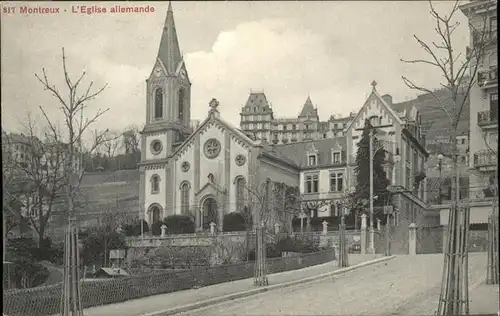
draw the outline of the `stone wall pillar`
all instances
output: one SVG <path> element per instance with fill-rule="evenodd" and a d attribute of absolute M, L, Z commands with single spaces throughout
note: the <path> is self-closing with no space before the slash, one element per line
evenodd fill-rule
<path fill-rule="evenodd" d="M 166 225 L 162 225 L 161 228 L 161 237 L 166 237 L 167 233 L 167 227 Z"/>
<path fill-rule="evenodd" d="M 417 227 L 415 223 L 411 223 L 409 226 L 409 255 L 416 255 L 417 253 L 416 245 L 417 243 L 417 235 L 416 233 Z"/>
<path fill-rule="evenodd" d="M 322 222 L 323 228 L 322 235 L 327 235 L 328 231 L 328 222 L 324 221 Z"/>
<path fill-rule="evenodd" d="M 367 252 L 367 236 L 368 238 L 367 229 L 367 216 L 366 214 L 362 214 L 361 217 L 361 235 L 361 254 L 366 254 Z"/>

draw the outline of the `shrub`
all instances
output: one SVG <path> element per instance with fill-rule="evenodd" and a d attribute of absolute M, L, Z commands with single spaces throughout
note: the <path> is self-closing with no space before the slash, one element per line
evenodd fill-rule
<path fill-rule="evenodd" d="M 266 257 L 268 258 L 272 258 L 281 257 L 281 252 L 278 248 L 276 244 L 267 244 L 266 247 Z"/>
<path fill-rule="evenodd" d="M 87 237 L 82 240 L 81 258 L 84 265 L 93 264 L 101 264 L 105 261 L 103 256 L 109 256 L 109 251 L 112 249 L 127 249 L 126 244 L 124 236 L 120 234 L 115 231 L 107 231 L 97 228 L 89 230 Z"/>
<path fill-rule="evenodd" d="M 140 236 L 141 234 L 141 220 L 142 222 L 142 230 L 145 234 L 149 231 L 149 227 L 147 221 L 139 219 L 135 219 L 135 220 L 123 226 L 123 233 L 127 236 Z"/>
<path fill-rule="evenodd" d="M 266 247 L 266 258 L 272 258 L 281 257 L 281 252 L 278 248 L 276 244 L 267 244 Z M 255 261 L 256 259 L 256 251 L 255 249 L 251 249 L 248 253 L 248 261 Z"/>
<path fill-rule="evenodd" d="M 14 266 L 14 281 L 17 288 L 29 288 L 38 286 L 44 283 L 48 279 L 49 273 L 48 269 L 40 264 L 32 260 L 32 258 L 20 257 L 13 260 Z"/>
<path fill-rule="evenodd" d="M 309 239 L 304 240 L 300 239 L 295 239 L 288 237 L 277 242 L 277 249 L 281 252 L 290 252 L 305 253 L 314 252 L 318 250 L 315 246 L 312 240 L 307 240 Z"/>
<path fill-rule="evenodd" d="M 233 213 L 226 214 L 223 219 L 223 229 L 225 232 L 240 231 L 245 231 L 247 227 L 247 225 L 245 219 L 241 213 L 237 212 L 231 212 Z"/>
<path fill-rule="evenodd" d="M 195 224 L 193 221 L 191 216 L 185 215 L 171 215 L 166 218 L 163 222 L 168 228 L 168 232 L 171 234 L 186 234 L 195 232 Z M 161 228 L 160 233 L 161 235 Z"/>
<path fill-rule="evenodd" d="M 48 252 L 44 254 L 42 250 L 49 244 L 50 246 L 50 240 L 45 240 L 42 244 L 42 249 L 40 249 L 35 241 L 31 238 L 19 237 L 21 238 L 9 239 L 7 245 L 7 255 L 6 260 L 14 263 L 14 271 L 13 280 L 17 287 L 32 287 L 37 286 L 43 283 L 47 280 L 49 274 L 48 270 L 36 261 L 49 259 L 51 253 L 49 248 Z M 45 256 L 46 258 L 41 258 Z"/>
<path fill-rule="evenodd" d="M 154 222 L 151 226 L 151 231 L 152 235 L 157 236 L 161 235 L 161 226 L 164 224 L 163 221 L 157 221 L 159 222 Z"/>

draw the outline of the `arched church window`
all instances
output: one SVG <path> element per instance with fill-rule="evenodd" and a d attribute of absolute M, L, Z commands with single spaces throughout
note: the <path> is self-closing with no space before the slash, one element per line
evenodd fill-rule
<path fill-rule="evenodd" d="M 182 122 L 184 119 L 184 104 L 185 94 L 184 89 L 181 88 L 179 91 L 178 96 L 178 119 Z"/>
<path fill-rule="evenodd" d="M 246 180 L 242 177 L 238 177 L 236 180 L 236 211 L 241 212 L 245 211 L 244 210 L 245 204 L 245 194 Z"/>
<path fill-rule="evenodd" d="M 162 88 L 158 88 L 155 90 L 154 109 L 154 117 L 155 119 L 164 117 L 163 116 L 163 90 Z"/>
<path fill-rule="evenodd" d="M 153 175 L 151 178 L 151 193 L 154 194 L 159 192 L 160 180 L 159 176 L 157 175 Z"/>
<path fill-rule="evenodd" d="M 181 184 L 181 214 L 185 214 L 189 213 L 189 196 L 190 186 L 188 182 L 185 182 Z"/>

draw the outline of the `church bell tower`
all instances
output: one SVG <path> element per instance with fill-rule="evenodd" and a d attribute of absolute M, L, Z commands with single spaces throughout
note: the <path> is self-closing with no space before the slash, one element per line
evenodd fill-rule
<path fill-rule="evenodd" d="M 141 161 L 146 162 L 150 160 L 167 159 L 174 151 L 176 147 L 191 133 L 190 122 L 190 109 L 191 85 L 180 49 L 176 31 L 171 3 L 169 2 L 168 8 L 160 42 L 158 53 L 151 73 L 147 80 L 146 123 L 142 133 L 143 149 Z"/>

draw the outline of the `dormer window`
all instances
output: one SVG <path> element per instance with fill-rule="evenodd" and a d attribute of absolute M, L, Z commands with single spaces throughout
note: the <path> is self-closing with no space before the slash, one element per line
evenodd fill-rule
<path fill-rule="evenodd" d="M 317 164 L 317 154 L 311 154 L 309 155 L 308 156 L 308 165 L 311 166 L 316 166 Z"/>
<path fill-rule="evenodd" d="M 341 159 L 341 152 L 339 151 L 332 151 L 332 164 L 338 164 L 342 162 Z"/>

